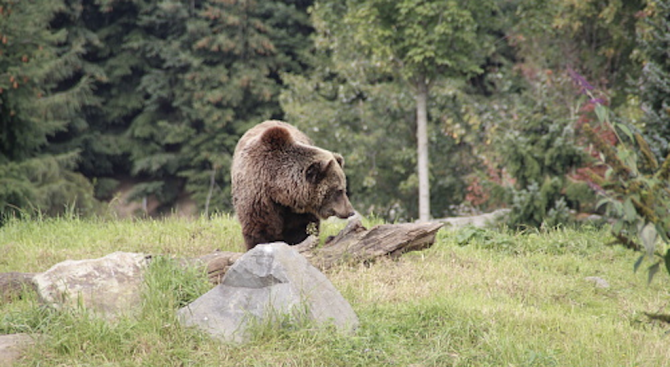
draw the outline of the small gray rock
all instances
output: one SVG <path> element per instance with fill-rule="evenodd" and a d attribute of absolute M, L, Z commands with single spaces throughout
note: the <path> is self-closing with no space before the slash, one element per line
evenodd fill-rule
<path fill-rule="evenodd" d="M 608 282 L 604 279 L 596 276 L 591 276 L 584 278 L 584 279 L 590 282 L 594 283 L 595 287 L 600 288 L 609 288 L 610 286 Z"/>
<path fill-rule="evenodd" d="M 32 280 L 37 286 L 38 293 L 42 301 L 58 308 L 65 306 L 75 307 L 81 302 L 85 308 L 98 312 L 103 316 L 112 318 L 121 313 L 132 311 L 140 302 L 140 296 L 143 279 L 143 272 L 147 263 L 146 255 L 136 253 L 116 252 L 98 259 L 86 260 L 68 260 L 57 264 L 45 272 L 36 275 Z"/>
<path fill-rule="evenodd" d="M 453 229 L 463 228 L 467 226 L 484 227 L 492 225 L 506 217 L 510 211 L 510 209 L 500 209 L 493 212 L 478 215 L 454 217 L 437 219 L 435 221 L 446 223 Z"/>
<path fill-rule="evenodd" d="M 288 315 L 293 321 L 297 317 L 305 317 L 320 324 L 331 323 L 339 330 L 345 332 L 353 331 L 358 325 L 358 318 L 349 304 L 341 295 L 324 274 L 314 267 L 296 250 L 284 243 L 279 242 L 266 245 L 259 245 L 246 253 L 229 269 L 219 285 L 187 306 L 178 311 L 179 318 L 184 325 L 198 327 L 211 335 L 227 341 L 242 342 L 247 338 L 247 329 L 254 321 L 265 322 L 281 315 Z"/>

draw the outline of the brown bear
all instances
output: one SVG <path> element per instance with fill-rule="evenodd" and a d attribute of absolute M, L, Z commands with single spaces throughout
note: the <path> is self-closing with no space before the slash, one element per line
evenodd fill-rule
<path fill-rule="evenodd" d="M 348 218 L 355 213 L 346 193 L 346 179 L 343 169 L 344 161 L 341 155 L 316 147 L 308 137 L 290 124 L 281 121 L 271 120 L 257 125 L 246 132 L 236 146 L 231 170 L 233 203 L 239 220 L 247 249 L 251 249 L 258 244 L 282 241 L 292 245 L 298 244 L 308 237 L 308 227 L 313 226 L 318 233 L 320 220 L 333 216 Z"/>

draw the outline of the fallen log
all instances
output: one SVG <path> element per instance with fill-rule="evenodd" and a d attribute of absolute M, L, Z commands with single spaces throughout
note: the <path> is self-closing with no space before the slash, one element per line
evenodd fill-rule
<path fill-rule="evenodd" d="M 309 260 L 311 264 L 323 271 L 341 263 L 364 263 L 373 261 L 377 258 L 385 256 L 396 258 L 407 252 L 412 251 L 423 250 L 433 245 L 437 231 L 445 224 L 439 222 L 419 223 L 389 224 L 378 225 L 368 230 L 357 218 L 350 221 L 344 229 L 334 237 L 328 239 L 322 247 L 318 247 L 318 239 L 312 235 L 302 243 L 294 247 Z M 205 265 L 211 283 L 218 284 L 227 270 L 242 254 L 234 252 L 216 252 L 216 253 L 204 256 L 191 263 Z"/>
<path fill-rule="evenodd" d="M 395 259 L 407 252 L 412 251 L 423 250 L 433 245 L 437 231 L 444 225 L 438 222 L 418 223 L 390 224 L 378 225 L 369 229 L 365 228 L 359 220 L 355 219 L 349 222 L 345 228 L 337 235 L 327 240 L 324 246 L 301 251 L 310 261 L 314 266 L 322 270 L 326 270 L 339 263 L 363 263 L 372 261 L 377 258 L 387 256 Z"/>
<path fill-rule="evenodd" d="M 294 247 L 307 258 L 314 266 L 323 271 L 341 263 L 365 263 L 373 261 L 377 258 L 385 256 L 396 258 L 409 251 L 423 250 L 433 245 L 437 231 L 445 224 L 439 222 L 419 223 L 389 224 L 378 225 L 368 230 L 364 227 L 359 219 L 352 219 L 346 227 L 335 236 L 327 240 L 323 246 L 318 247 L 318 238 L 311 236 L 302 243 Z M 237 252 L 218 251 L 201 257 L 182 260 L 183 266 L 192 266 L 203 267 L 211 283 L 219 284 L 226 272 L 244 253 Z M 35 274 L 31 273 L 0 273 L 0 300 L 7 301 L 19 296 L 26 287 L 36 289 L 32 279 Z"/>
<path fill-rule="evenodd" d="M 200 268 L 204 268 L 209 280 L 213 284 L 219 284 L 226 272 L 235 262 L 238 259 L 244 254 L 240 252 L 216 251 L 216 252 L 197 258 L 189 259 L 182 261 L 182 265 L 193 266 Z"/>

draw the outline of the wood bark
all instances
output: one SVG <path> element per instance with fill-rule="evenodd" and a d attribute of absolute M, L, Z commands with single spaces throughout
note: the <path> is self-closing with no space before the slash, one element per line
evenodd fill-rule
<path fill-rule="evenodd" d="M 385 224 L 376 226 L 368 230 L 358 219 L 354 219 L 337 235 L 328 239 L 322 247 L 317 247 L 318 241 L 317 237 L 311 236 L 302 243 L 295 246 L 296 250 L 305 256 L 314 266 L 323 271 L 339 264 L 369 263 L 380 257 L 388 256 L 392 258 L 397 258 L 406 252 L 426 249 L 434 243 L 436 233 L 444 224 L 439 222 L 392 224 Z M 211 283 L 218 284 L 227 270 L 243 253 L 234 252 L 219 252 L 192 260 L 191 264 L 200 264 L 206 267 Z"/>
<path fill-rule="evenodd" d="M 434 243 L 436 233 L 442 227 L 443 223 L 432 222 L 424 223 L 387 224 L 375 226 L 369 230 L 363 226 L 359 220 L 352 220 L 338 235 L 326 241 L 323 247 L 306 250 L 302 252 L 310 261 L 313 265 L 321 270 L 326 270 L 338 264 L 345 263 L 355 263 L 370 262 L 379 257 L 388 256 L 392 258 L 397 258 L 406 252 L 426 249 Z"/>
<path fill-rule="evenodd" d="M 244 253 L 239 252 L 218 251 L 198 258 L 184 260 L 182 264 L 190 266 L 203 267 L 206 272 L 210 282 L 214 284 L 219 284 L 226 272 Z"/>
<path fill-rule="evenodd" d="M 427 122 L 427 113 L 428 85 L 424 75 L 417 76 L 416 88 L 417 128 L 417 167 L 419 190 L 419 222 L 428 222 L 430 219 L 430 196 L 429 173 L 428 141 Z"/>

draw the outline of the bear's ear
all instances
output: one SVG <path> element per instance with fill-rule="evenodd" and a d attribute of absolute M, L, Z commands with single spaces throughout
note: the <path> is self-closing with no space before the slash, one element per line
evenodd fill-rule
<path fill-rule="evenodd" d="M 343 156 L 337 153 L 333 153 L 334 156 L 337 162 L 341 168 L 344 168 L 344 161 Z"/>
<path fill-rule="evenodd" d="M 285 146 L 289 145 L 293 143 L 293 139 L 289 130 L 283 127 L 279 126 L 275 126 L 269 128 L 262 133 L 261 140 L 263 143 L 268 145 L 273 148 L 281 148 Z"/>
<path fill-rule="evenodd" d="M 309 183 L 314 184 L 319 183 L 322 179 L 326 177 L 327 172 L 333 162 L 332 160 L 321 160 L 312 163 L 307 169 L 305 175 L 306 175 L 306 179 Z"/>

